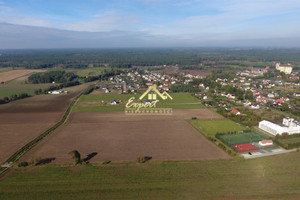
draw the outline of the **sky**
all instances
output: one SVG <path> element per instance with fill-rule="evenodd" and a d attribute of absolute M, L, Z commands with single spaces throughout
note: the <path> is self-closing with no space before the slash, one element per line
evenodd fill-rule
<path fill-rule="evenodd" d="M 298 47 L 300 34 L 300 0 L 294 0 L 174 0 L 53 0 L 49 1 L 41 0 L 0 0 L 0 48 L 39 48 L 38 43 L 42 43 L 45 48 L 54 48 L 52 40 L 60 40 L 56 47 L 110 47 L 110 42 L 115 41 L 112 47 L 119 47 L 154 46 L 224 46 L 228 45 L 239 46 L 285 46 Z"/>

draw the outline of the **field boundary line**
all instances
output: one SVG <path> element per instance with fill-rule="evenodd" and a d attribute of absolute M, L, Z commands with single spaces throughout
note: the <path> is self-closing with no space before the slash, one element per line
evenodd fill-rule
<path fill-rule="evenodd" d="M 18 150 L 3 163 L 11 163 L 11 165 L 18 160 L 27 152 L 31 149 L 46 137 L 49 135 L 59 127 L 67 122 L 69 116 L 74 105 L 77 101 L 82 95 L 86 90 L 83 90 L 72 102 L 69 106 L 62 118 L 62 119 L 53 126 L 31 141 Z M 9 168 L 9 167 L 5 168 L 1 168 L 0 171 L 0 176 L 4 174 L 4 172 L 7 172 Z"/>

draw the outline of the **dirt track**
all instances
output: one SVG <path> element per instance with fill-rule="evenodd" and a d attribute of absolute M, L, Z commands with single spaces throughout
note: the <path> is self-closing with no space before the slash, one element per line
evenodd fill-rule
<path fill-rule="evenodd" d="M 86 86 L 79 85 L 81 86 L 72 87 L 67 90 L 74 92 L 66 95 L 40 95 L 16 101 L 6 104 L 0 106 L 0 164 L 6 160 L 19 149 L 51 127 L 61 119 L 70 104 L 73 100 Z"/>
<path fill-rule="evenodd" d="M 90 160 L 93 162 L 108 160 L 117 161 L 134 161 L 139 156 L 152 156 L 154 160 L 196 160 L 219 159 L 228 159 L 229 156 L 205 138 L 183 119 L 189 119 L 197 113 L 204 119 L 207 113 L 206 119 L 211 119 L 211 111 L 204 109 L 194 109 L 192 110 L 179 110 L 172 116 L 127 116 L 122 112 L 98 113 L 73 113 L 70 118 L 70 123 L 59 128 L 56 133 L 40 143 L 37 147 L 31 150 L 28 154 L 24 156 L 23 160 L 28 160 L 33 157 L 43 157 L 41 158 L 54 157 L 57 159 L 53 162 L 65 163 L 63 162 L 73 162 L 68 152 L 76 149 L 81 153 L 83 158 L 90 153 L 97 152 L 97 155 Z M 214 118 L 220 118 L 219 114 Z"/>

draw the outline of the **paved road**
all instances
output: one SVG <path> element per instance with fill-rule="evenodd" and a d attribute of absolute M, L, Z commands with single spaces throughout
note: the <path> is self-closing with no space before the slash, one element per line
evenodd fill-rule
<path fill-rule="evenodd" d="M 274 155 L 286 153 L 292 152 L 297 150 L 298 149 L 285 150 L 287 149 L 280 148 L 278 149 L 276 149 L 272 150 L 272 152 L 265 150 L 259 151 L 261 152 L 255 152 L 251 154 L 253 155 L 250 155 L 247 153 L 242 154 L 242 155 L 245 159 L 249 159 L 262 157 Z"/>

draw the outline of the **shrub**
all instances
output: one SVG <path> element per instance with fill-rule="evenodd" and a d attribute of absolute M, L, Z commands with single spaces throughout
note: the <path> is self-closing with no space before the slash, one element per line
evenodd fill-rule
<path fill-rule="evenodd" d="M 152 157 L 146 156 L 140 156 L 142 157 L 138 157 L 137 160 L 138 163 L 144 163 L 152 159 Z"/>
<path fill-rule="evenodd" d="M 103 164 L 105 165 L 111 163 L 111 161 L 109 160 L 107 160 L 102 163 Z"/>
<path fill-rule="evenodd" d="M 231 150 L 227 150 L 227 152 L 230 156 L 232 153 L 232 151 Z"/>
<path fill-rule="evenodd" d="M 18 167 L 25 167 L 29 165 L 28 162 L 24 161 L 22 163 L 21 161 L 18 165 Z"/>
<path fill-rule="evenodd" d="M 221 143 L 219 143 L 218 146 L 224 150 L 226 151 L 226 146 L 225 146 Z"/>
<path fill-rule="evenodd" d="M 216 142 L 216 139 L 213 137 L 209 136 L 208 139 L 213 142 Z"/>
<path fill-rule="evenodd" d="M 196 120 L 198 118 L 196 117 L 192 117 L 192 120 Z"/>
<path fill-rule="evenodd" d="M 37 165 L 41 160 L 41 157 L 35 157 L 31 159 L 29 163 L 29 164 L 33 165 Z"/>

